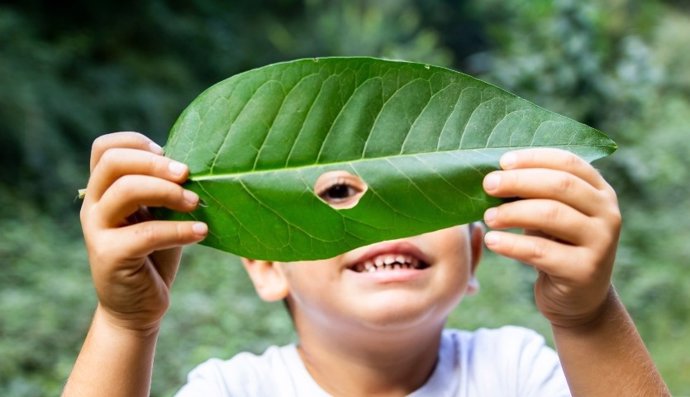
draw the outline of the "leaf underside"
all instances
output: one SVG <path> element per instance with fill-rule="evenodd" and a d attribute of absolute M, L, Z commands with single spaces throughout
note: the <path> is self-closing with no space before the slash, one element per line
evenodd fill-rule
<path fill-rule="evenodd" d="M 266 66 L 233 76 L 209 88 L 190 104 L 173 126 L 165 149 L 168 156 L 189 165 L 191 175 L 186 187 L 200 194 L 202 206 L 191 214 L 168 214 L 172 219 L 196 219 L 209 223 L 209 235 L 202 243 L 249 258 L 286 261 L 328 258 L 369 243 L 414 235 L 481 219 L 484 210 L 500 202 L 484 193 L 480 184 L 485 174 L 497 168 L 500 155 L 509 150 L 541 146 L 565 148 L 592 162 L 613 152 L 616 144 L 599 131 L 544 109 L 503 90 L 462 73 L 427 65 L 367 58 L 322 58 L 300 60 Z M 314 194 L 314 183 L 321 174 L 340 169 L 360 177 L 369 187 L 357 205 L 350 209 L 334 209 Z"/>

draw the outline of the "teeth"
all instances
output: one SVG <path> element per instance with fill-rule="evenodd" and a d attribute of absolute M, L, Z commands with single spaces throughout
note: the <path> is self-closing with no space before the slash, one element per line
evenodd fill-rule
<path fill-rule="evenodd" d="M 410 269 L 423 269 L 427 267 L 424 263 L 420 262 L 417 258 L 402 254 L 388 254 L 384 255 L 381 255 L 354 266 L 353 270 L 357 272 L 373 272 L 387 270 Z"/>
<path fill-rule="evenodd" d="M 366 261 L 364 265 L 364 270 L 368 272 L 372 272 L 376 270 L 376 268 L 372 262 L 370 261 Z"/>

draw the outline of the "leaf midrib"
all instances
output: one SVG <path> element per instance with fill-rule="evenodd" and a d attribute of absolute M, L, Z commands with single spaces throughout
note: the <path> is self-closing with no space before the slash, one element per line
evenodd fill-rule
<path fill-rule="evenodd" d="M 401 154 L 394 154 L 386 156 L 367 158 L 363 158 L 325 163 L 315 163 L 289 167 L 281 167 L 259 170 L 253 170 L 238 172 L 229 172 L 217 174 L 209 174 L 193 175 L 188 179 L 195 182 L 210 181 L 226 179 L 239 179 L 248 176 L 254 176 L 262 174 L 289 172 L 296 172 L 303 169 L 311 169 L 321 167 L 330 167 L 340 165 L 349 165 L 353 163 L 362 163 L 392 159 L 396 160 L 408 158 L 449 153 L 468 152 L 479 152 L 509 150 L 517 150 L 531 148 L 535 146 L 498 146 L 494 147 L 463 149 L 459 149 Z M 555 144 L 547 146 L 553 148 L 559 148 L 574 149 L 578 148 L 593 149 L 604 149 L 605 152 L 611 152 L 612 147 L 609 145 L 602 145 L 582 144 L 578 145 L 568 144 Z"/>

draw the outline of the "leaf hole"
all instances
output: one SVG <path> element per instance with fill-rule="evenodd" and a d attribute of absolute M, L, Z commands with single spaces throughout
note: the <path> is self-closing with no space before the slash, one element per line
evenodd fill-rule
<path fill-rule="evenodd" d="M 359 201 L 366 191 L 368 187 L 361 178 L 346 171 L 340 170 L 327 172 L 319 176 L 316 181 L 314 187 L 314 191 L 317 197 L 336 210 L 352 208 L 357 205 Z"/>

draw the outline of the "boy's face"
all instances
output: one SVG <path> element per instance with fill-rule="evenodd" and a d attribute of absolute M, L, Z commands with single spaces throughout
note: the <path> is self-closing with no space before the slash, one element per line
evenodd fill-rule
<path fill-rule="evenodd" d="M 317 327 L 323 330 L 336 327 L 339 331 L 349 329 L 368 329 L 391 330 L 423 324 L 442 323 L 464 294 L 473 292 L 477 287 L 473 276 L 481 251 L 482 232 L 480 227 L 461 226 L 441 230 L 408 238 L 378 243 L 356 249 L 333 258 L 324 260 L 278 263 L 258 261 L 244 261 L 247 269 L 260 295 L 267 300 L 288 299 L 298 331 L 304 327 Z"/>

